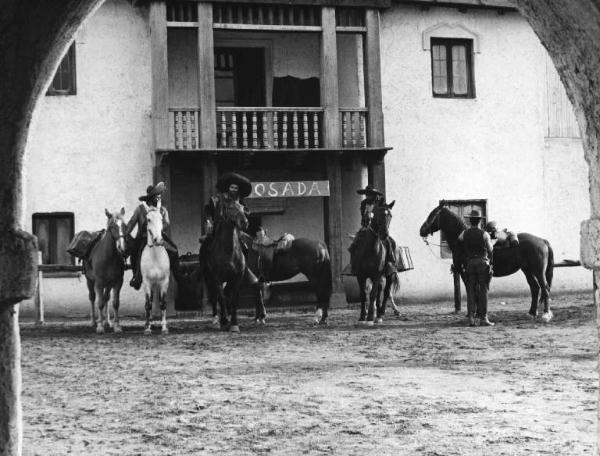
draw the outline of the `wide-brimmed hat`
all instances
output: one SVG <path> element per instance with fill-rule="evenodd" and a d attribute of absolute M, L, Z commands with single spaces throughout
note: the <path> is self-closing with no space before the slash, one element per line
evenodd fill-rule
<path fill-rule="evenodd" d="M 468 214 L 463 216 L 465 218 L 473 219 L 473 218 L 477 219 L 481 219 L 482 217 L 480 210 L 474 209 Z"/>
<path fill-rule="evenodd" d="M 160 182 L 155 185 L 150 185 L 148 186 L 146 191 L 146 195 L 143 195 L 138 198 L 141 201 L 148 201 L 148 199 L 156 195 L 162 194 L 166 188 L 164 182 Z"/>
<path fill-rule="evenodd" d="M 378 190 L 370 185 L 366 185 L 366 187 L 362 189 L 357 190 L 357 194 L 361 195 L 365 195 L 374 194 L 379 196 L 383 196 L 383 193 Z"/>
<path fill-rule="evenodd" d="M 216 186 L 218 191 L 223 192 L 227 192 L 231 184 L 237 185 L 239 189 L 239 194 L 242 198 L 246 197 L 250 194 L 252 190 L 252 186 L 250 180 L 243 176 L 239 174 L 232 172 L 221 175 L 217 181 Z"/>

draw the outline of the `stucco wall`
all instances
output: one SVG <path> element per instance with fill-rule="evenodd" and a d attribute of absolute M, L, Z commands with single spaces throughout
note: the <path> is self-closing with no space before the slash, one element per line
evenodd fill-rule
<path fill-rule="evenodd" d="M 557 151 L 544 145 L 544 52 L 532 30 L 517 13 L 498 14 L 492 11 L 470 10 L 464 14 L 452 8 L 433 8 L 423 11 L 414 7 L 394 7 L 382 14 L 381 31 L 382 76 L 386 145 L 395 148 L 385 157 L 388 200 L 397 199 L 391 229 L 400 245 L 409 245 L 416 267 L 414 271 L 402 275 L 403 295 L 412 298 L 439 296 L 450 296 L 452 285 L 448 260 L 439 260 L 439 247 L 426 247 L 417 233 L 429 212 L 443 199 L 487 198 L 489 216 L 510 229 L 529 232 L 548 238 L 557 253 L 557 259 L 577 257 L 578 223 L 589 215 L 589 207 L 586 203 L 587 181 L 582 175 L 585 165 L 580 143 L 571 144 Z M 480 52 L 474 55 L 476 99 L 445 99 L 432 97 L 430 53 L 422 47 L 422 32 L 442 23 L 462 25 L 479 37 Z M 555 275 L 555 289 L 591 287 L 591 275 L 581 268 L 558 270 Z M 502 293 L 529 290 L 521 273 L 505 278 L 493 280 L 492 291 Z M 570 201 L 574 193 L 581 196 L 568 212 L 559 216 L 554 208 Z M 560 182 L 548 198 L 552 184 L 545 181 L 551 175 Z M 429 239 L 439 244 L 439 234 Z M 564 169 L 566 161 L 573 164 Z"/>
<path fill-rule="evenodd" d="M 75 231 L 101 229 L 107 224 L 104 209 L 115 210 L 124 206 L 129 217 L 138 202 L 137 198 L 152 181 L 153 151 L 152 145 L 150 48 L 147 8 L 133 8 L 130 2 L 123 0 L 109 0 L 76 33 L 77 94 L 73 96 L 45 96 L 40 102 L 35 112 L 25 157 L 26 182 L 25 187 L 25 229 L 32 230 L 31 214 L 37 212 L 69 211 L 74 213 Z M 45 295 L 49 311 L 68 302 L 78 309 L 87 309 L 87 291 L 84 280 L 63 278 L 47 280 Z M 136 314 L 143 306 L 142 294 L 133 294 L 126 290 L 122 304 Z"/>

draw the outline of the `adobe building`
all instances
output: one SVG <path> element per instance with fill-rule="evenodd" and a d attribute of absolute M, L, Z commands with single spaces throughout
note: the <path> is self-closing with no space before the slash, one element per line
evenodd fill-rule
<path fill-rule="evenodd" d="M 100 229 L 105 223 L 104 208 L 133 210 L 148 184 L 163 179 L 169 190 L 163 201 L 170 211 L 173 237 L 182 253 L 197 252 L 203 219 L 202 211 L 220 173 L 233 170 L 249 176 L 256 190 L 246 202 L 252 212 L 251 227 L 263 226 L 272 237 L 287 233 L 326 241 L 331 252 L 337 292 L 342 292 L 341 273 L 349 258 L 350 234 L 359 228 L 359 196 L 355 191 L 369 183 L 386 192 L 387 201 L 395 200 L 391 232 L 399 244 L 409 246 L 416 269 L 401 275 L 401 297 L 415 301 L 452 297 L 452 283 L 446 249 L 437 233 L 427 247 L 417 234 L 421 223 L 440 200 L 452 200 L 452 207 L 461 214 L 475 206 L 510 230 L 531 232 L 550 240 L 557 260 L 579 258 L 579 223 L 589 215 L 587 171 L 579 131 L 569 102 L 550 59 L 526 20 L 504 0 L 481 3 L 371 0 L 323 3 L 138 2 L 107 0 L 78 30 L 48 91 L 36 110 L 26 151 L 25 229 L 39 235 L 45 263 L 71 263 L 64 249 L 75 231 Z M 87 313 L 89 306 L 84 282 L 70 274 L 44 280 L 46 311 L 59 314 Z M 591 289 L 591 274 L 582 268 L 565 268 L 555 273 L 553 291 Z M 495 295 L 529 292 L 521 273 L 492 282 Z M 121 302 L 124 313 L 141 313 L 142 295 L 125 286 Z M 21 306 L 26 314 L 31 303 Z"/>

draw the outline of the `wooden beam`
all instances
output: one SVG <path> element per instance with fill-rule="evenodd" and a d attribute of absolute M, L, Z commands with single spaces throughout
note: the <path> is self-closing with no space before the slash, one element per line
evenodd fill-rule
<path fill-rule="evenodd" d="M 365 71 L 365 89 L 366 105 L 368 109 L 368 123 L 367 130 L 369 147 L 383 147 L 384 141 L 381 82 L 381 74 L 379 24 L 379 11 L 372 9 L 366 10 L 366 23 L 367 31 L 365 37 L 364 53 Z"/>
<path fill-rule="evenodd" d="M 215 155 L 211 154 L 205 156 L 202 160 L 202 193 L 200 196 L 200 200 L 201 208 L 200 206 L 202 229 L 204 229 L 206 219 L 204 211 L 204 206 L 209 202 L 209 198 L 216 192 L 216 183 L 218 176 L 217 164 Z"/>
<path fill-rule="evenodd" d="M 367 139 L 369 147 L 379 148 L 383 148 L 384 144 L 384 136 L 382 102 L 380 48 L 379 12 L 373 8 L 366 11 L 366 23 L 367 31 L 365 37 L 364 53 L 365 71 L 365 91 L 366 105 L 368 109 L 367 128 Z M 368 167 L 369 183 L 377 188 L 385 194 L 385 165 L 384 158 L 383 157 L 370 161 Z"/>
<path fill-rule="evenodd" d="M 216 148 L 217 144 L 216 129 L 216 113 L 215 90 L 214 63 L 213 9 L 212 3 L 200 2 L 198 5 L 198 90 L 199 97 L 198 104 L 200 109 L 199 118 L 200 143 L 202 148 Z"/>
<path fill-rule="evenodd" d="M 293 2 L 289 1 L 275 0 L 236 0 L 235 3 L 275 4 L 285 4 L 292 3 L 296 5 L 333 6 L 348 7 L 364 7 L 383 8 L 387 8 L 391 6 L 391 0 L 294 0 Z M 212 0 L 213 3 L 231 3 L 231 0 Z"/>
<path fill-rule="evenodd" d="M 322 24 L 321 51 L 321 77 L 320 82 L 321 102 L 321 106 L 324 110 L 323 128 L 324 142 L 324 148 L 340 148 L 339 98 L 337 58 L 336 23 L 335 8 L 329 7 L 323 7 L 321 12 Z"/>
<path fill-rule="evenodd" d="M 38 278 L 36 286 L 34 301 L 36 317 L 35 324 L 40 325 L 44 324 L 44 314 L 43 291 L 43 273 L 39 266 L 42 264 L 42 252 L 38 250 Z"/>
<path fill-rule="evenodd" d="M 150 5 L 149 17 L 150 29 L 151 61 L 152 87 L 152 114 L 154 134 L 154 149 L 168 148 L 168 136 L 169 128 L 168 121 L 169 117 L 168 108 L 168 73 L 167 40 L 166 2 L 152 1 Z"/>
<path fill-rule="evenodd" d="M 214 23 L 214 29 L 232 30 L 255 31 L 289 32 L 319 32 L 323 29 L 319 26 L 307 26 L 285 25 L 271 25 L 249 24 L 240 24 L 218 23 Z"/>
<path fill-rule="evenodd" d="M 326 222 L 327 228 L 326 235 L 326 239 L 330 254 L 333 280 L 333 292 L 338 293 L 343 292 L 343 286 L 341 280 L 341 276 L 343 268 L 342 259 L 342 185 L 341 159 L 339 154 L 329 154 L 326 159 L 326 168 L 330 189 L 330 195 L 325 201 Z"/>

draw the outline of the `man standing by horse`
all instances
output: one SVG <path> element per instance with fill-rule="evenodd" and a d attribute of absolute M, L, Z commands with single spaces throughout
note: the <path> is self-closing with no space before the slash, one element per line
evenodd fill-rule
<path fill-rule="evenodd" d="M 360 242 L 365 230 L 372 228 L 376 230 L 377 227 L 372 226 L 373 216 L 375 209 L 384 205 L 385 201 L 384 194 L 369 184 L 365 188 L 357 190 L 357 194 L 366 196 L 360 203 L 361 227 L 357 233 L 349 249 L 351 255 L 351 263 L 352 273 L 356 275 L 356 261 L 352 260 L 355 251 L 358 243 Z M 396 241 L 389 235 L 387 239 L 383 240 L 387 250 L 386 263 L 386 276 L 396 272 Z"/>
<path fill-rule="evenodd" d="M 212 240 L 215 220 L 218 217 L 216 212 L 220 202 L 237 204 L 242 208 L 247 218 L 250 213 L 242 200 L 251 193 L 252 189 L 251 182 L 246 177 L 234 172 L 222 174 L 217 181 L 216 186 L 218 193 L 212 196 L 204 209 L 206 219 L 205 226 L 205 237 L 201 249 L 201 258 Z M 246 233 L 240 232 L 240 240 L 244 248 L 244 254 L 247 256 L 249 246 L 253 240 Z M 248 282 L 253 285 L 259 282 L 255 274 L 247 267 L 245 277 Z"/>
<path fill-rule="evenodd" d="M 493 251 L 491 239 L 488 233 L 479 227 L 482 218 L 481 214 L 478 210 L 474 209 L 464 218 L 467 218 L 471 226 L 463 231 L 459 237 L 459 241 L 463 242 L 464 249 L 466 253 L 466 281 L 469 325 L 475 327 L 475 316 L 480 317 L 480 326 L 492 326 L 495 324 L 490 322 L 487 316 L 487 304 L 489 284 L 491 279 L 492 273 L 491 266 Z"/>
<path fill-rule="evenodd" d="M 157 208 L 162 216 L 163 226 L 163 231 L 162 235 L 165 242 L 165 247 L 169 256 L 171 270 L 174 276 L 177 277 L 178 263 L 178 252 L 177 247 L 174 242 L 170 239 L 170 223 L 168 211 L 162 204 L 162 195 L 165 190 L 165 185 L 162 181 L 157 184 L 148 186 L 145 194 L 137 198 L 143 203 L 137 206 L 127 225 L 125 235 L 130 237 L 133 230 L 137 225 L 137 235 L 133 240 L 133 244 L 130 251 L 133 274 L 130 284 L 134 289 L 139 290 L 142 283 L 142 277 L 140 269 L 140 263 L 141 253 L 147 242 L 147 220 L 148 206 Z"/>

